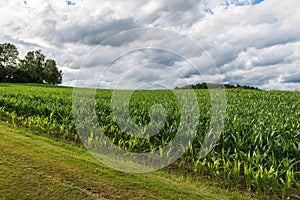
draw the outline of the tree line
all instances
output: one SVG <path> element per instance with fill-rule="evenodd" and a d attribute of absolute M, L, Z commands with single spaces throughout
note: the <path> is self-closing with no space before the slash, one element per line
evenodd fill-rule
<path fill-rule="evenodd" d="M 62 71 L 58 69 L 56 65 L 56 61 L 52 59 L 47 59 L 45 55 L 40 51 L 42 50 L 28 51 L 24 59 L 20 59 L 18 50 L 14 44 L 8 43 L 0 44 L 0 82 L 23 83 L 53 84 L 53 85 L 62 83 Z"/>
<path fill-rule="evenodd" d="M 238 85 L 226 84 L 213 83 L 209 83 L 203 82 L 205 83 L 198 83 L 194 85 L 193 84 L 184 86 L 179 88 L 179 87 L 174 88 L 177 89 L 209 89 L 207 88 L 211 89 L 232 88 L 238 89 L 237 88 L 243 89 L 258 90 L 259 90 L 259 88 L 251 86 L 247 86 L 236 84 Z"/>

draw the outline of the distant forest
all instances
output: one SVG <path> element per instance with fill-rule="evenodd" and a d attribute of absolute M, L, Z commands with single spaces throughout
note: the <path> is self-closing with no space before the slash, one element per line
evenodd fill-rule
<path fill-rule="evenodd" d="M 41 50 L 29 51 L 26 55 L 24 59 L 20 59 L 18 50 L 15 45 L 8 43 L 0 44 L 0 82 L 25 83 L 53 84 L 53 85 L 62 83 L 62 71 L 58 70 L 55 60 L 51 59 L 46 59 L 45 55 L 41 53 Z"/>
<path fill-rule="evenodd" d="M 184 86 L 182 87 L 177 87 L 174 89 L 209 89 L 207 88 L 212 89 L 224 88 L 233 89 L 238 89 L 236 88 L 242 89 L 259 90 L 260 90 L 259 88 L 251 86 L 244 86 L 237 84 L 238 85 L 226 84 L 213 83 L 209 83 L 203 82 L 205 83 L 198 83 L 194 85 L 193 84 Z"/>

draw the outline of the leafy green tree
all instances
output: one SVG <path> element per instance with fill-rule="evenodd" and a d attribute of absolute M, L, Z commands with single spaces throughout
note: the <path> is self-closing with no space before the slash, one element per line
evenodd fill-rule
<path fill-rule="evenodd" d="M 25 58 L 20 60 L 18 58 L 19 53 L 16 47 L 12 44 L 8 43 L 3 43 L 5 44 L 0 44 L 0 82 L 8 82 L 25 83 L 54 84 L 58 84 L 62 83 L 62 71 L 58 70 L 55 60 L 51 59 L 46 59 L 46 57 L 40 50 L 32 51 L 27 52 Z"/>
<path fill-rule="evenodd" d="M 16 69 L 18 58 L 19 53 L 15 45 L 14 45 L 10 43 L 2 43 L 4 44 L 0 44 L 0 81 L 3 82 L 10 82 L 13 78 L 14 72 Z"/>
<path fill-rule="evenodd" d="M 208 89 L 226 88 L 239 88 L 244 89 L 259 90 L 259 88 L 251 86 L 242 86 L 238 84 L 239 85 L 225 84 L 213 83 L 209 83 L 203 82 L 205 83 L 198 83 L 194 85 L 187 85 L 180 88 L 178 87 L 174 88 L 177 89 L 206 89 L 210 88 Z"/>
<path fill-rule="evenodd" d="M 41 50 L 38 50 L 34 51 L 29 51 L 23 60 L 20 61 L 18 73 L 18 81 L 23 82 L 37 83 L 44 84 L 42 83 L 51 84 L 60 84 L 62 81 L 62 71 L 59 71 L 56 65 L 56 63 L 53 59 L 49 59 L 45 60 L 46 56 L 45 55 L 41 53 Z M 21 77 L 21 76 L 23 72 L 23 77 Z M 25 81 L 24 79 L 25 76 Z"/>
<path fill-rule="evenodd" d="M 48 84 L 58 84 L 62 83 L 62 72 L 61 70 L 59 71 L 56 65 L 56 64 L 55 60 L 49 59 L 47 59 L 44 66 L 44 82 Z"/>
<path fill-rule="evenodd" d="M 4 67 L 0 61 L 0 82 L 3 82 L 4 78 L 6 75 L 6 73 Z M 3 50 L 2 45 L 0 45 L 0 57 L 1 57 Z"/>
<path fill-rule="evenodd" d="M 26 55 L 24 59 L 20 61 L 20 63 L 19 67 L 21 71 L 23 71 L 24 74 L 27 78 L 27 82 L 36 83 L 43 83 L 43 69 L 45 61 L 45 55 L 42 54 L 40 49 L 35 51 L 29 51 Z"/>

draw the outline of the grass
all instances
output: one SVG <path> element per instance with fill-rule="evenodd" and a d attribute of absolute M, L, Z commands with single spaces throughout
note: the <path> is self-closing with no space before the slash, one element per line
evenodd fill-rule
<path fill-rule="evenodd" d="M 219 188 L 194 180 L 168 174 L 161 171 L 145 174 L 134 174 L 121 172 L 107 167 L 96 160 L 82 147 L 49 138 L 35 135 L 30 132 L 20 129 L 15 128 L 0 122 L 0 199 L 107 199 L 220 199 L 251 199 L 250 197 L 234 192 L 229 192 Z"/>

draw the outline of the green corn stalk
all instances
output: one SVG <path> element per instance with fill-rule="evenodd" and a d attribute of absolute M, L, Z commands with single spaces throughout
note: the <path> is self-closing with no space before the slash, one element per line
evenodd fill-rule
<path fill-rule="evenodd" d="M 211 161 L 208 161 L 207 163 L 207 167 L 209 174 L 210 177 L 215 178 L 214 175 L 214 169 L 213 165 Z"/>
<path fill-rule="evenodd" d="M 229 161 L 227 161 L 223 160 L 223 164 L 224 178 L 224 184 L 226 188 L 230 188 L 231 186 L 231 179 L 230 181 L 231 172 L 230 168 L 231 166 Z"/>
<path fill-rule="evenodd" d="M 245 184 L 247 188 L 247 189 L 250 193 L 251 190 L 252 184 L 251 177 L 252 179 L 252 172 L 253 174 L 252 170 L 253 170 L 251 166 L 251 164 L 244 163 L 244 176 Z"/>
<path fill-rule="evenodd" d="M 201 160 L 197 160 L 194 165 L 194 167 L 195 171 L 199 173 L 200 176 L 204 176 L 205 173 L 206 159 L 205 157 L 201 162 Z"/>
<path fill-rule="evenodd" d="M 233 174 L 233 182 L 235 187 L 238 187 L 239 185 L 240 170 L 241 168 L 241 162 L 239 161 L 238 154 L 236 154 L 234 158 Z"/>
<path fill-rule="evenodd" d="M 281 182 L 283 186 L 282 189 L 282 198 L 283 200 L 290 199 L 292 186 L 293 186 L 294 178 L 294 172 L 290 170 L 287 170 L 286 173 L 285 180 L 281 178 L 280 179 Z"/>

